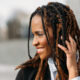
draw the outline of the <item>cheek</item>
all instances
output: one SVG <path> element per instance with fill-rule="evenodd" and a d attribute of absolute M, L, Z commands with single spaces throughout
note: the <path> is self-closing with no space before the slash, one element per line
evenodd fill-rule
<path fill-rule="evenodd" d="M 41 45 L 46 46 L 48 45 L 46 37 L 45 37 L 41 39 L 40 40 Z"/>
<path fill-rule="evenodd" d="M 44 39 L 40 39 L 41 46 L 42 45 L 46 47 L 49 47 L 48 43 L 46 38 L 42 38 Z M 49 39 L 49 42 L 52 47 L 53 45 L 53 37 Z"/>
<path fill-rule="evenodd" d="M 46 47 L 48 47 L 49 46 L 47 41 L 46 37 L 42 37 L 44 38 L 38 39 L 40 40 L 40 44 Z M 50 37 L 49 40 L 50 45 L 51 44 L 52 47 L 53 43 L 53 37 Z"/>
<path fill-rule="evenodd" d="M 47 53 L 47 52 L 50 53 L 50 46 L 48 44 L 46 37 L 42 39 L 41 40 L 41 45 L 45 48 L 44 52 Z"/>

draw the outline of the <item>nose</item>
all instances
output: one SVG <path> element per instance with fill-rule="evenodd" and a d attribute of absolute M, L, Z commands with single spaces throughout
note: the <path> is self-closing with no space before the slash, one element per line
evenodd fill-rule
<path fill-rule="evenodd" d="M 36 36 L 35 38 L 34 36 L 32 44 L 33 46 L 37 46 L 39 42 Z"/>

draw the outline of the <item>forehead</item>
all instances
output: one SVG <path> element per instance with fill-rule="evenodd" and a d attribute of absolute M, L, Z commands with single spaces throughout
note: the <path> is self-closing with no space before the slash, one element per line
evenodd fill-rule
<path fill-rule="evenodd" d="M 31 26 L 38 24 L 42 24 L 41 16 L 37 15 L 35 15 L 32 19 Z"/>
<path fill-rule="evenodd" d="M 41 16 L 37 15 L 36 15 L 32 18 L 31 27 L 33 33 L 37 31 L 41 31 L 44 32 L 42 22 Z M 53 36 L 53 32 L 52 34 L 53 31 L 51 27 L 52 26 L 45 26 L 45 30 L 48 31 L 51 36 Z M 45 24 L 45 23 L 44 22 L 44 24 Z"/>
<path fill-rule="evenodd" d="M 35 30 L 40 30 L 38 29 L 43 30 L 42 19 L 41 21 L 41 16 L 37 15 L 35 15 L 32 19 L 31 25 L 32 31 Z"/>

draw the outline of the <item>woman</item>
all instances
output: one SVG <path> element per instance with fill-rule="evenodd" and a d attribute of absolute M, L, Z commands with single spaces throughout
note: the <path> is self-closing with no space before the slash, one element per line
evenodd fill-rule
<path fill-rule="evenodd" d="M 79 28 L 77 24 L 77 22 L 73 13 L 71 9 L 67 6 L 57 2 L 51 2 L 46 5 L 41 6 L 43 7 L 38 7 L 32 14 L 30 18 L 29 28 L 28 45 L 28 54 L 30 58 L 30 60 L 22 64 L 15 69 L 21 68 L 21 69 L 18 74 L 16 78 L 16 80 L 80 80 L 80 61 L 80 55 L 79 57 L 80 51 L 80 32 Z M 36 48 L 36 53 L 34 57 L 32 58 L 30 55 L 29 47 L 30 33 L 30 28 L 31 28 L 33 35 L 33 46 L 37 47 Z"/>

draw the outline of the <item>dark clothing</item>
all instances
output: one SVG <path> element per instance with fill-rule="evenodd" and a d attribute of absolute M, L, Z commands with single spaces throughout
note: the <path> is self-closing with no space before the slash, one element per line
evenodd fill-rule
<path fill-rule="evenodd" d="M 38 70 L 38 68 L 28 67 L 23 69 L 22 69 L 19 71 L 17 76 L 15 80 L 35 80 L 36 75 Z M 45 71 L 47 71 L 45 73 L 44 80 L 51 80 L 50 77 L 50 73 L 49 66 L 48 66 Z"/>

